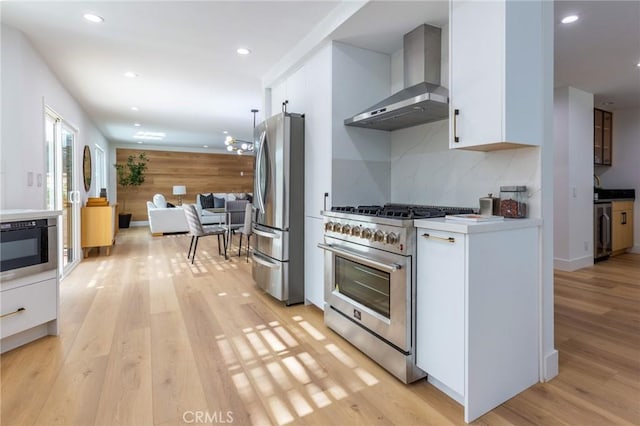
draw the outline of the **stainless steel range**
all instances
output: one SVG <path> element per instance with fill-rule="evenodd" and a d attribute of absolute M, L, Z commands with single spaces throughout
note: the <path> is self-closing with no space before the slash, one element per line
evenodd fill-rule
<path fill-rule="evenodd" d="M 426 373 L 416 367 L 414 348 L 415 341 L 416 231 L 413 223 L 414 219 L 442 217 L 448 214 L 472 213 L 474 209 L 393 204 L 383 206 L 335 207 L 330 211 L 324 211 L 324 242 L 318 246 L 325 250 L 325 324 L 338 333 L 406 384 L 424 377 Z"/>

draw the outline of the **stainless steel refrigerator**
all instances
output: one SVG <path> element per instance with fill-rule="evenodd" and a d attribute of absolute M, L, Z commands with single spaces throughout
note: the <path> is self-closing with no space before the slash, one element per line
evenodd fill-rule
<path fill-rule="evenodd" d="M 257 125 L 254 131 L 254 137 L 256 157 L 254 179 L 254 206 L 257 211 L 256 219 L 253 225 L 254 242 L 252 274 L 257 285 L 273 296 L 289 305 L 304 302 L 304 114 L 282 112 Z"/>

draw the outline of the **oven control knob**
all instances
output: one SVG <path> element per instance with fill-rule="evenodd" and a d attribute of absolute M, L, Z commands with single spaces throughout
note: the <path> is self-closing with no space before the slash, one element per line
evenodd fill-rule
<path fill-rule="evenodd" d="M 332 231 L 334 226 L 334 223 L 332 222 L 328 222 L 324 224 L 325 231 Z"/>
<path fill-rule="evenodd" d="M 353 236 L 360 237 L 362 233 L 362 227 L 360 226 L 354 226 L 351 230 L 351 235 Z"/>
<path fill-rule="evenodd" d="M 386 239 L 386 243 L 389 244 L 393 245 L 398 243 L 399 242 L 399 238 L 398 234 L 394 232 L 391 232 L 387 234 Z"/>
<path fill-rule="evenodd" d="M 351 226 L 347 224 L 342 226 L 342 231 L 341 229 L 342 234 L 344 234 L 349 235 L 351 231 Z"/>
<path fill-rule="evenodd" d="M 381 231 L 379 230 L 375 232 L 375 233 L 373 236 L 373 240 L 377 242 L 384 242 L 385 236 L 385 234 Z"/>
<path fill-rule="evenodd" d="M 371 239 L 373 234 L 372 230 L 369 228 L 364 228 L 361 232 L 361 234 L 362 238 L 367 239 Z"/>
<path fill-rule="evenodd" d="M 334 223 L 333 226 L 333 232 L 339 233 L 341 231 L 341 227 L 342 227 L 340 223 Z"/>

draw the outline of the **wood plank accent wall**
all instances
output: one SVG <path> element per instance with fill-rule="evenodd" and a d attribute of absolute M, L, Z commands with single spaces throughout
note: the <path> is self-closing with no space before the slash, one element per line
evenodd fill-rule
<path fill-rule="evenodd" d="M 125 163 L 129 155 L 138 155 L 142 152 L 146 153 L 149 160 L 144 183 L 138 188 L 130 189 L 125 193 L 118 187 L 117 198 L 121 208 L 123 196 L 126 202 L 125 209 L 133 214 L 132 221 L 148 221 L 146 202 L 151 200 L 156 193 L 163 194 L 168 201 L 177 205 L 177 197 L 172 194 L 173 185 L 186 185 L 187 194 L 182 197 L 183 203 L 194 203 L 197 193 L 216 192 L 253 192 L 254 156 L 231 154 L 216 154 L 128 149 L 116 148 L 116 163 Z"/>

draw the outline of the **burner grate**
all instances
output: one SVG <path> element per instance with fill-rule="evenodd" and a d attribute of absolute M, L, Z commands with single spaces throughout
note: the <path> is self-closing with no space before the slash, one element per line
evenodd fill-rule
<path fill-rule="evenodd" d="M 358 214 L 367 215 L 372 215 L 374 216 L 378 214 L 378 213 L 382 208 L 381 206 L 373 205 L 369 206 L 358 206 L 355 210 L 354 212 Z"/>
<path fill-rule="evenodd" d="M 355 208 L 351 206 L 333 206 L 331 209 L 331 211 L 338 212 L 343 212 L 350 213 L 355 212 Z"/>
<path fill-rule="evenodd" d="M 419 219 L 443 217 L 447 215 L 464 214 L 469 214 L 476 213 L 476 210 L 472 208 L 422 205 L 387 204 L 383 206 L 375 205 L 365 205 L 356 207 L 348 206 L 344 206 L 332 207 L 330 211 L 346 213 L 351 213 L 357 215 L 376 216 L 384 218 L 397 219 Z"/>

